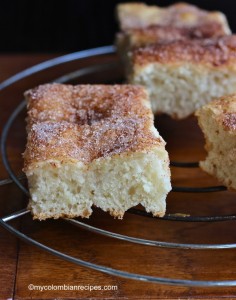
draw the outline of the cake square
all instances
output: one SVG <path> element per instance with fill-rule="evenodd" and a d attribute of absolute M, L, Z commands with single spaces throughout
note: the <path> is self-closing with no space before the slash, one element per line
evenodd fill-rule
<path fill-rule="evenodd" d="M 215 100 L 199 109 L 196 113 L 198 119 L 199 125 L 203 132 L 206 140 L 206 144 L 205 147 L 208 153 L 208 154 L 205 160 L 200 162 L 200 166 L 203 170 L 212 175 L 217 177 L 219 181 L 225 185 L 230 189 L 236 190 L 236 170 L 235 166 L 236 162 L 236 94 L 224 96 Z"/>
<path fill-rule="evenodd" d="M 24 93 L 28 104 L 27 130 L 28 134 L 27 144 L 24 156 L 24 171 L 28 179 L 30 194 L 29 208 L 35 219 L 41 219 L 67 217 L 89 217 L 92 212 L 92 205 L 96 206 L 116 217 L 122 218 L 126 210 L 139 204 L 143 205 L 147 212 L 151 212 L 155 216 L 164 216 L 166 206 L 166 195 L 171 190 L 168 152 L 165 149 L 165 143 L 153 125 L 153 118 L 147 93 L 143 87 L 127 85 L 79 85 L 45 84 L 37 87 Z"/>
<path fill-rule="evenodd" d="M 133 50 L 130 58 L 128 79 L 130 83 L 144 85 L 147 89 L 149 93 L 153 111 L 155 113 L 165 113 L 175 118 L 180 119 L 187 117 L 193 113 L 200 107 L 205 104 L 210 102 L 214 97 L 218 97 L 236 92 L 236 35 L 225 35 L 227 36 L 205 39 L 191 39 L 180 41 L 175 41 L 164 44 L 157 44 L 144 47 Z"/>

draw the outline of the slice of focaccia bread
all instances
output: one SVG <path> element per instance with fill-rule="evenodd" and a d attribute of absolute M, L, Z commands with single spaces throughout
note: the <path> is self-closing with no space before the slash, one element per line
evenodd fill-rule
<path fill-rule="evenodd" d="M 200 162 L 200 167 L 208 173 L 215 176 L 226 186 L 231 189 L 236 189 L 236 94 L 222 97 L 213 101 L 207 105 L 204 106 L 196 112 L 199 124 L 205 136 L 206 142 L 206 149 L 208 154 L 205 160 Z"/>
<path fill-rule="evenodd" d="M 149 93 L 153 111 L 155 113 L 165 113 L 175 118 L 179 119 L 184 118 L 194 113 L 196 109 L 211 101 L 212 98 L 236 92 L 236 35 L 230 35 L 217 38 L 192 40 L 176 41 L 165 44 L 158 44 L 136 49 L 132 53 L 129 64 L 129 72 L 128 77 L 130 83 L 144 85 L 147 89 Z"/>
<path fill-rule="evenodd" d="M 24 170 L 27 176 L 31 198 L 29 206 L 35 219 L 40 219 L 66 217 L 89 217 L 92 212 L 92 206 L 94 205 L 109 213 L 115 217 L 122 218 L 126 210 L 141 203 L 147 211 L 156 216 L 164 216 L 166 206 L 166 195 L 171 190 L 170 180 L 169 159 L 165 147 L 165 143 L 153 125 L 153 118 L 146 90 L 141 86 L 121 85 L 76 85 L 47 84 L 40 86 L 25 93 L 28 104 L 28 139 L 24 157 Z"/>
<path fill-rule="evenodd" d="M 118 51 L 121 57 L 125 59 L 128 51 L 138 47 L 145 46 L 154 43 L 159 43 L 177 40 L 182 40 L 188 38 L 207 38 L 223 36 L 231 33 L 226 17 L 220 12 L 211 12 L 200 9 L 198 7 L 184 3 L 180 3 L 174 4 L 168 7 L 149 6 L 143 3 L 124 3 L 117 5 L 117 15 L 121 32 L 118 33 L 116 37 L 116 43 Z"/>

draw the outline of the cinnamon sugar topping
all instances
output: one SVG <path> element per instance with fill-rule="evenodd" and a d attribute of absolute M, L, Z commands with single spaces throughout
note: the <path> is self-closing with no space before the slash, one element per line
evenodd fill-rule
<path fill-rule="evenodd" d="M 124 30 L 135 28 L 143 28 L 152 25 L 160 24 L 166 26 L 183 27 L 198 26 L 202 24 L 205 25 L 209 24 L 211 22 L 215 22 L 219 23 L 223 27 L 226 34 L 229 33 L 228 25 L 223 14 L 219 12 L 211 12 L 201 9 L 196 6 L 185 3 L 178 3 L 171 5 L 168 7 L 150 6 L 143 3 L 122 3 L 118 5 L 117 11 L 120 22 L 121 29 Z"/>
<path fill-rule="evenodd" d="M 223 125 L 229 129 L 236 131 L 236 113 L 226 113 L 223 120 Z"/>
<path fill-rule="evenodd" d="M 219 123 L 223 126 L 225 131 L 231 131 L 231 135 L 232 134 L 236 135 L 236 94 L 229 94 L 231 95 L 226 95 L 215 99 L 209 103 L 206 107 L 206 108 L 210 108 L 210 109 L 213 113 L 218 123 Z"/>
<path fill-rule="evenodd" d="M 137 28 L 128 30 L 123 34 L 130 37 L 131 41 L 131 46 L 136 47 L 143 46 L 154 43 L 165 43 L 178 40 L 194 39 L 219 37 L 225 35 L 224 28 L 223 30 L 222 25 L 216 22 L 209 22 L 209 24 L 202 24 L 198 26 L 194 27 L 184 27 L 180 28 L 171 26 L 156 25 L 152 25 L 147 27 L 141 28 Z"/>
<path fill-rule="evenodd" d="M 51 159 L 76 159 L 84 163 L 88 163 L 95 159 L 132 151 L 146 151 L 157 144 L 164 143 L 162 139 L 154 136 L 151 130 L 153 123 L 153 117 L 150 108 L 146 105 L 147 95 L 144 88 L 138 86 L 124 85 L 78 85 L 78 86 L 55 84 L 48 84 L 40 86 L 35 89 L 29 91 L 25 94 L 28 101 L 28 123 L 29 131 L 27 147 L 24 155 L 25 159 L 25 169 L 29 169 L 31 164 L 39 161 Z"/>
<path fill-rule="evenodd" d="M 147 63 L 156 62 L 163 63 L 184 62 L 201 63 L 208 64 L 214 66 L 220 66 L 228 63 L 232 60 L 236 60 L 236 35 L 231 35 L 217 38 L 205 39 L 200 39 L 177 41 L 172 42 L 165 44 L 160 44 L 152 45 L 134 50 L 133 53 L 133 59 L 135 64 L 142 65 Z"/>

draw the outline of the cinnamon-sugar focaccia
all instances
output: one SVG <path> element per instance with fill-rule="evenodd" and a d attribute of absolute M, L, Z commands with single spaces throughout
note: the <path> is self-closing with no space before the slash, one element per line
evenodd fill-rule
<path fill-rule="evenodd" d="M 140 203 L 155 216 L 163 216 L 165 212 L 167 193 L 171 190 L 170 180 L 169 159 L 165 147 L 165 143 L 154 127 L 152 114 L 146 90 L 141 86 L 121 85 L 77 85 L 45 84 L 24 93 L 28 103 L 28 139 L 24 157 L 25 162 L 24 169 L 28 179 L 31 198 L 29 206 L 35 219 L 40 219 L 66 217 L 89 217 L 92 212 L 92 205 L 96 206 L 116 217 L 122 218 L 126 210 Z"/>
<path fill-rule="evenodd" d="M 220 181 L 230 189 L 236 190 L 236 114 L 236 94 L 231 94 L 233 95 L 224 96 L 213 101 L 207 105 L 204 106 L 196 112 L 199 124 L 205 136 L 206 142 L 206 149 L 208 154 L 205 160 L 200 162 L 200 166 L 203 170 L 212 175 L 217 177 Z"/>
<path fill-rule="evenodd" d="M 218 97 L 236 92 L 236 35 L 228 35 L 228 36 L 206 39 L 176 41 L 165 44 L 157 44 L 135 49 L 130 58 L 128 77 L 130 83 L 142 85 L 146 87 L 149 93 L 153 111 L 155 113 L 165 113 L 175 118 L 180 119 L 184 118 L 190 115 L 203 105 L 210 102 L 214 97 Z"/>

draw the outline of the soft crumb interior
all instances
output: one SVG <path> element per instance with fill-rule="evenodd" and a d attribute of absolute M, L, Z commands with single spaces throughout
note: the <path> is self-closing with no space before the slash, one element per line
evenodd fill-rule
<path fill-rule="evenodd" d="M 63 216 L 73 217 L 77 216 L 88 217 L 92 212 L 92 206 L 93 204 L 105 211 L 109 211 L 111 215 L 121 218 L 126 210 L 140 203 L 150 212 L 157 216 L 164 216 L 166 205 L 165 199 L 167 194 L 171 188 L 167 152 L 162 149 L 147 153 L 134 153 L 128 156 L 123 155 L 95 160 L 90 165 L 86 166 L 80 163 L 43 162 L 31 172 L 27 173 L 31 194 L 30 207 L 35 218 L 44 219 L 52 217 L 57 218 Z"/>
<path fill-rule="evenodd" d="M 209 108 L 208 110 L 201 110 L 199 118 L 199 122 L 202 129 L 204 133 L 206 140 L 206 148 L 208 151 L 208 155 L 205 161 L 200 162 L 201 168 L 210 174 L 216 176 L 224 184 L 230 188 L 236 189 L 236 170 L 235 166 L 236 150 L 236 140 L 234 135 L 228 131 L 224 130 L 224 127 L 216 120 L 215 116 Z"/>
<path fill-rule="evenodd" d="M 139 68 L 130 74 L 129 79 L 130 83 L 140 84 L 146 86 L 149 92 L 153 111 L 154 113 L 161 112 L 180 119 L 188 116 L 195 112 L 196 109 L 211 101 L 212 98 L 236 92 L 236 73 L 226 69 L 209 68 L 206 66 L 199 66 L 191 64 L 171 65 L 165 65 L 154 63 Z"/>

